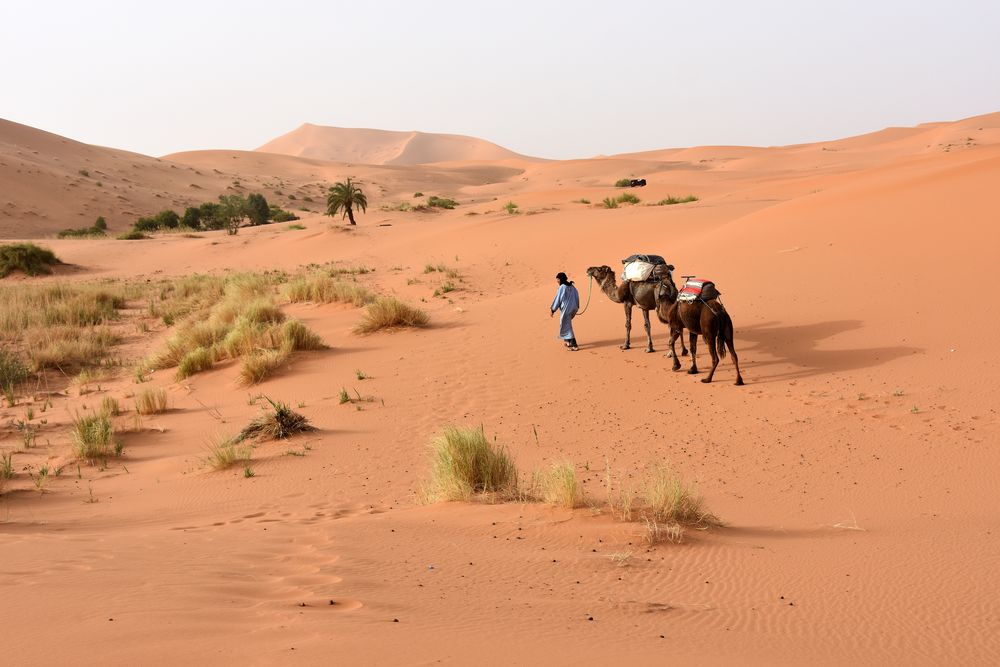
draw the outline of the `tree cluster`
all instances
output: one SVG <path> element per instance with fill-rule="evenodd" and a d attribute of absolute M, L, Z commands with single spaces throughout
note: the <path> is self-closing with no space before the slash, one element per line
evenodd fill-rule
<path fill-rule="evenodd" d="M 262 194 L 252 193 L 246 197 L 236 194 L 220 195 L 218 202 L 206 202 L 197 207 L 187 207 L 181 216 L 171 209 L 165 209 L 153 216 L 140 218 L 133 226 L 132 237 L 147 232 L 181 228 L 193 230 L 226 230 L 229 235 L 237 234 L 240 227 L 247 223 L 251 226 L 263 225 L 272 222 L 283 222 L 299 219 L 295 215 L 276 206 L 270 206 Z"/>

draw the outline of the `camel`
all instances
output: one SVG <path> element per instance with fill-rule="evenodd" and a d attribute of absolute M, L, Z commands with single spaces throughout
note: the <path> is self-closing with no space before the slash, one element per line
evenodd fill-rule
<path fill-rule="evenodd" d="M 659 282 L 642 282 L 626 281 L 617 285 L 615 272 L 606 265 L 587 268 L 587 275 L 596 280 L 601 289 L 612 302 L 623 304 L 625 312 L 625 325 L 626 335 L 624 344 L 619 347 L 623 350 L 630 349 L 630 339 L 632 312 L 633 305 L 642 309 L 647 340 L 647 353 L 654 352 L 649 315 L 649 310 L 656 310 L 660 320 L 666 324 L 665 312 L 676 299 L 678 291 L 671 274 L 673 266 L 668 264 L 664 275 Z M 686 356 L 687 350 L 682 339 L 682 353 Z"/>
<path fill-rule="evenodd" d="M 689 330 L 691 359 L 692 363 L 688 373 L 697 374 L 696 354 L 697 338 L 702 335 L 710 351 L 712 359 L 712 367 L 707 377 L 702 379 L 702 383 L 711 383 L 721 357 L 725 356 L 727 346 L 737 370 L 736 386 L 744 384 L 739 367 L 738 357 L 734 347 L 734 328 L 732 320 L 722 303 L 718 299 L 687 301 L 678 301 L 674 299 L 667 307 L 667 316 L 665 321 L 660 308 L 657 312 L 658 316 L 670 326 L 670 347 L 673 354 L 676 339 L 682 336 L 684 327 Z M 674 356 L 673 370 L 677 372 L 681 367 L 679 360 Z M 682 337 L 682 350 L 684 345 Z"/>

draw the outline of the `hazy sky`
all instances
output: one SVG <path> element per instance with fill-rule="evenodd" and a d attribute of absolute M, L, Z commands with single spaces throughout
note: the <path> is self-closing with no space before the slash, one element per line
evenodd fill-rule
<path fill-rule="evenodd" d="M 563 158 L 686 145 L 715 144 L 774 145 L 841 137 L 882 128 L 1000 111 L 1000 0 L 682 1 L 523 2 L 267 1 L 63 2 L 0 0 L 0 117 L 85 141 L 155 155 L 196 148 L 253 148 L 306 122 L 340 126 L 457 133 L 483 137 L 524 154 Z"/>

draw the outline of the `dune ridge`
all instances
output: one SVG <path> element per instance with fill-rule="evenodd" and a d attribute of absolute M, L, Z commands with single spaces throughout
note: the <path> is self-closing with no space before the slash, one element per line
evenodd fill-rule
<path fill-rule="evenodd" d="M 438 162 L 479 161 L 495 161 L 513 158 L 528 159 L 523 156 L 488 141 L 468 136 L 411 131 L 407 132 L 357 128 L 342 128 L 305 123 L 294 130 L 262 145 L 256 151 L 322 159 L 327 161 L 381 165 L 415 165 Z"/>

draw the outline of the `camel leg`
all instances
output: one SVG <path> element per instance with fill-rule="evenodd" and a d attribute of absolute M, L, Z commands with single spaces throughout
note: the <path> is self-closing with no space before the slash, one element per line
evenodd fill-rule
<path fill-rule="evenodd" d="M 630 333 L 631 329 L 632 307 L 630 303 L 624 303 L 625 317 L 625 326 L 626 336 L 624 344 L 619 349 L 626 350 L 630 349 Z"/>
<path fill-rule="evenodd" d="M 689 335 L 689 343 L 692 363 L 688 373 L 691 374 L 697 374 L 698 372 L 696 360 L 697 334 L 690 332 Z"/>
<path fill-rule="evenodd" d="M 672 370 L 676 371 L 680 370 L 681 366 L 676 354 L 675 347 L 675 342 L 679 336 L 681 337 L 682 330 L 678 331 L 671 328 L 669 342 L 673 364 Z M 683 339 L 682 341 L 682 348 L 683 346 Z"/>
<path fill-rule="evenodd" d="M 729 336 L 725 341 L 737 371 L 737 378 L 735 384 L 739 386 L 745 385 L 741 375 L 739 367 L 738 357 L 734 345 L 734 340 Z"/>
<path fill-rule="evenodd" d="M 650 316 L 648 310 L 643 309 L 644 323 L 645 330 L 647 337 L 647 346 L 646 353 L 652 353 L 655 351 L 653 346 L 653 342 L 651 333 Z"/>
<path fill-rule="evenodd" d="M 712 361 L 712 367 L 707 377 L 700 380 L 704 383 L 710 383 L 713 378 L 720 360 L 720 358 L 715 345 L 715 337 L 714 332 L 712 335 L 706 334 L 704 337 L 705 343 L 709 349 Z"/>

